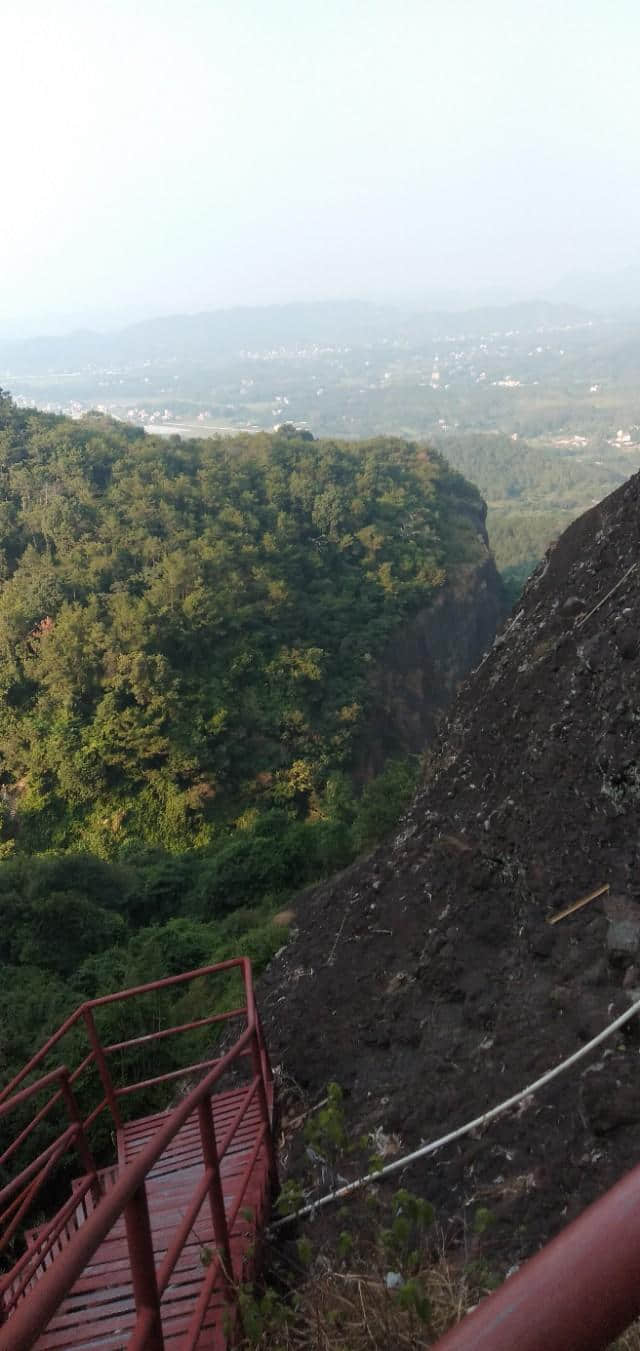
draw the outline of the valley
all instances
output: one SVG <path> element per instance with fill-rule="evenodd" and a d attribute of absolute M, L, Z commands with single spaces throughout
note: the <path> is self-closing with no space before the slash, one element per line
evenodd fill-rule
<path fill-rule="evenodd" d="M 513 598 L 548 545 L 578 513 L 594 504 L 640 466 L 640 323 L 633 312 L 597 313 L 564 304 L 541 302 L 441 314 L 352 302 L 223 311 L 151 321 L 108 335 L 74 333 L 65 338 L 0 344 L 0 379 L 13 390 L 19 406 L 33 406 L 79 418 L 93 409 L 156 434 L 200 437 L 268 430 L 288 422 L 325 438 L 399 435 L 434 446 L 477 485 L 489 504 L 489 537 Z"/>

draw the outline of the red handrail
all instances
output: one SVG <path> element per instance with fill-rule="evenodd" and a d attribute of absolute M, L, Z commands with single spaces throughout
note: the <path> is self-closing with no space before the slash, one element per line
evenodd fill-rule
<path fill-rule="evenodd" d="M 0 1240 L 0 1253 L 7 1247 L 38 1192 L 54 1168 L 66 1151 L 69 1144 L 75 1140 L 79 1130 L 78 1126 L 72 1124 L 56 1142 L 45 1163 L 18 1199 L 19 1203 L 16 1210 L 15 1202 L 9 1207 L 9 1211 L 15 1210 L 8 1226 Z M 6 1211 L 2 1218 L 6 1218 Z"/>
<path fill-rule="evenodd" d="M 8 1097 L 13 1096 L 13 1090 L 44 1060 L 51 1050 L 71 1029 L 79 1019 L 81 1009 L 77 1009 L 46 1042 L 43 1046 L 7 1085 L 0 1092 L 0 1104 L 4 1102 Z"/>
<path fill-rule="evenodd" d="M 0 1215 L 0 1226 L 13 1216 L 0 1236 L 0 1253 L 4 1251 L 45 1182 L 71 1142 L 76 1146 L 82 1168 L 90 1177 L 94 1201 L 99 1200 L 100 1190 L 96 1167 L 72 1086 L 71 1076 L 66 1066 L 59 1066 L 30 1085 L 20 1090 L 0 1106 L 0 1118 L 54 1082 L 59 1082 L 60 1088 L 22 1131 L 3 1154 L 1 1162 L 5 1162 L 43 1119 L 56 1102 L 64 1101 L 71 1126 L 43 1151 L 0 1192 L 0 1202 L 9 1198 L 24 1181 L 23 1189 Z M 79 1072 L 87 1064 L 86 1060 L 79 1066 Z"/>
<path fill-rule="evenodd" d="M 602 1351 L 640 1315 L 640 1284 L 638 1280 L 638 1254 L 640 1250 L 640 1166 L 635 1168 L 568 1226 L 436 1344 L 439 1351 L 551 1351 Z"/>
<path fill-rule="evenodd" d="M 63 1085 L 54 1099 L 64 1096 L 75 1120 L 69 1134 L 83 1146 L 84 1132 L 112 1098 L 117 1110 L 118 1096 L 206 1069 L 203 1079 L 167 1114 L 158 1118 L 159 1123 L 148 1143 L 132 1161 L 124 1165 L 110 1190 L 95 1199 L 95 1208 L 75 1232 L 68 1236 L 68 1220 L 80 1196 L 85 1197 L 92 1180 L 89 1175 L 0 1284 L 7 1293 L 9 1320 L 0 1331 L 0 1351 L 25 1351 L 48 1323 L 74 1283 L 119 1218 L 124 1215 L 129 1242 L 137 1316 L 129 1347 L 162 1348 L 159 1300 L 208 1193 L 218 1254 L 203 1277 L 202 1295 L 209 1290 L 222 1253 L 223 1274 L 230 1279 L 229 1229 L 220 1183 L 219 1166 L 251 1102 L 258 1102 L 260 1123 L 255 1144 L 239 1182 L 234 1220 L 263 1146 L 272 1180 L 275 1184 L 275 1165 L 270 1116 L 270 1070 L 255 1006 L 249 960 L 238 958 L 87 1002 L 72 1014 L 0 1096 L 7 1112 L 59 1077 Z M 241 969 L 244 981 L 246 1008 L 231 1010 L 103 1048 L 93 1021 L 94 1008 L 235 968 Z M 193 1113 L 199 1116 L 204 1172 L 160 1269 L 156 1272 L 146 1201 L 145 1178 Z M 222 1057 L 116 1089 L 105 1066 L 107 1053 L 236 1017 L 246 1013 L 246 1028 Z M 250 1057 L 252 1076 L 240 1106 L 218 1150 L 210 1100 L 211 1093 L 229 1067 Z M 60 1066 L 25 1088 L 18 1087 L 80 1019 L 86 1024 L 92 1050 L 72 1076 Z M 100 1073 L 106 1096 L 83 1123 L 76 1108 L 69 1083 L 93 1061 Z M 48 1176 L 57 1160 L 60 1137 L 8 1186 L 11 1193 L 25 1182 L 18 1204 L 42 1182 L 42 1172 L 29 1187 L 28 1181 L 39 1168 Z M 43 1271 L 43 1263 L 65 1223 L 68 1240 Z M 199 1299 L 191 1324 L 202 1306 L 200 1326 L 208 1308 Z M 120 1121 L 110 1102 L 116 1128 Z M 41 1273 L 35 1283 L 29 1284 L 35 1272 Z M 21 1144 L 29 1129 L 20 1132 Z"/>
<path fill-rule="evenodd" d="M 148 1043 L 153 1040 L 159 1040 L 186 1031 L 195 1030 L 208 1025 L 242 1016 L 245 1012 L 245 1008 L 241 1007 L 227 1012 L 214 1014 L 188 1023 L 146 1034 L 120 1042 L 113 1043 L 102 1048 L 106 1056 L 113 1053 Z"/>
<path fill-rule="evenodd" d="M 77 1210 L 91 1188 L 90 1179 L 85 1179 L 73 1192 L 63 1207 L 29 1244 L 24 1254 L 0 1283 L 0 1292 L 11 1287 L 14 1301 L 18 1300 L 39 1268 L 44 1262 L 60 1233 L 62 1228 Z M 29 1268 L 28 1273 L 16 1287 L 15 1282 L 25 1268 Z"/>
<path fill-rule="evenodd" d="M 209 1095 L 225 1071 L 236 1059 L 239 1051 L 250 1042 L 255 1030 L 248 1027 L 236 1043 L 201 1082 L 177 1105 L 143 1150 L 126 1167 L 90 1217 L 39 1281 L 31 1299 L 22 1303 L 16 1310 L 7 1327 L 0 1331 L 0 1351 L 21 1351 L 29 1347 L 51 1319 L 68 1291 L 91 1260 L 100 1244 L 144 1184 L 146 1177 L 200 1102 Z"/>

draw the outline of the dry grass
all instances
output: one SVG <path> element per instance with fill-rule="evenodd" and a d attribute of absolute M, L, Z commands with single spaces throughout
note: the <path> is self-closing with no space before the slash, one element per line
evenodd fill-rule
<path fill-rule="evenodd" d="M 383 1274 L 374 1273 L 360 1262 L 351 1270 L 314 1272 L 299 1286 L 296 1310 L 283 1317 L 284 1303 L 278 1305 L 273 1317 L 266 1314 L 261 1328 L 259 1316 L 252 1334 L 243 1344 L 245 1351 L 250 1347 L 257 1351 L 391 1351 L 422 1351 L 433 1346 L 446 1330 L 461 1319 L 486 1291 L 470 1280 L 464 1270 L 441 1258 L 419 1271 L 416 1276 L 431 1306 L 428 1321 L 421 1319 L 415 1310 L 403 1308 L 396 1292 L 387 1289 Z"/>
<path fill-rule="evenodd" d="M 421 1269 L 418 1276 L 430 1306 L 429 1321 L 422 1321 L 415 1312 L 402 1307 L 395 1293 L 387 1289 L 383 1276 L 367 1270 L 365 1262 L 358 1262 L 353 1270 L 314 1272 L 299 1284 L 296 1308 L 281 1299 L 277 1301 L 271 1314 L 259 1315 L 250 1335 L 242 1344 L 243 1351 L 391 1351 L 429 1351 L 446 1331 L 462 1319 L 489 1290 L 488 1286 L 462 1266 L 453 1264 L 443 1256 Z M 610 1346 L 609 1351 L 640 1351 L 640 1320 Z"/>
<path fill-rule="evenodd" d="M 640 1351 L 640 1322 L 636 1322 L 628 1330 L 625 1334 L 614 1343 L 610 1351 Z"/>

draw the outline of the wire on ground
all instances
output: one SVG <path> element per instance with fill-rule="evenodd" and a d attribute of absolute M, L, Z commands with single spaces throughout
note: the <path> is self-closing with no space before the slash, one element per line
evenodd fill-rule
<path fill-rule="evenodd" d="M 269 1232 L 273 1232 L 298 1219 L 313 1215 L 316 1211 L 333 1202 L 347 1198 L 353 1193 L 409 1166 L 488 1123 L 536 1092 L 584 1058 L 593 1050 L 611 1036 L 640 1011 L 639 999 L 588 1043 L 542 1076 L 520 1091 L 493 1108 L 443 1136 L 377 1170 L 363 1176 L 275 1221 L 269 1228 Z"/>

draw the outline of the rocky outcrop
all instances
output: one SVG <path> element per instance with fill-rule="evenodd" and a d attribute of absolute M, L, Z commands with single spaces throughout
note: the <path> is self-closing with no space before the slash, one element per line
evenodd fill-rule
<path fill-rule="evenodd" d="M 479 535 L 481 561 L 454 565 L 430 606 L 420 611 L 396 633 L 372 676 L 370 713 L 365 724 L 355 778 L 367 779 L 381 770 L 387 757 L 396 754 L 420 752 L 432 741 L 441 718 L 451 704 L 460 684 L 490 646 L 504 615 L 503 589 L 485 535 Z"/>
<path fill-rule="evenodd" d="M 395 837 L 368 859 L 298 899 L 296 935 L 265 976 L 261 1001 L 270 1044 L 290 1075 L 315 1096 L 331 1078 L 343 1083 L 354 1132 L 395 1132 L 409 1148 L 464 1123 L 522 1088 L 583 1045 L 640 995 L 640 636 L 640 475 L 571 526 L 532 577 L 519 608 L 462 689 L 428 756 L 424 783 Z M 435 1202 L 439 1217 L 467 1229 L 475 1205 L 487 1206 L 495 1218 L 487 1243 L 510 1263 L 532 1251 L 637 1160 L 640 1102 L 637 1069 L 640 1028 L 636 1020 L 590 1058 L 487 1128 L 449 1147 L 404 1179 Z M 592 900 L 551 927 L 546 920 L 593 893 Z"/>

